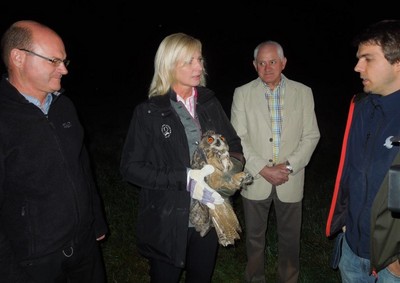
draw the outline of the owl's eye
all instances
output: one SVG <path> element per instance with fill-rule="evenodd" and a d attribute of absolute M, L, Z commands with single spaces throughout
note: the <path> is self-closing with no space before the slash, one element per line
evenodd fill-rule
<path fill-rule="evenodd" d="M 221 140 L 225 142 L 225 137 L 221 135 L 220 138 Z"/>
<path fill-rule="evenodd" d="M 208 136 L 207 142 L 210 144 L 212 144 L 214 142 L 214 138 L 212 136 Z"/>

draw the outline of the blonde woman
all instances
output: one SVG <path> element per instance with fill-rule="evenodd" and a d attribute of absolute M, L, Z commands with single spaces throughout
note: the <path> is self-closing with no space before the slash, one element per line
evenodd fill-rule
<path fill-rule="evenodd" d="M 214 228 L 203 237 L 195 229 L 189 219 L 191 200 L 196 198 L 212 209 L 215 204 L 223 203 L 223 198 L 204 183 L 204 176 L 213 172 L 213 168 L 210 164 L 201 170 L 190 170 L 191 159 L 203 133 L 210 129 L 222 134 L 228 142 L 231 156 L 243 162 L 241 142 L 213 91 L 205 87 L 205 72 L 201 41 L 181 32 L 165 37 L 161 43 L 156 54 L 154 64 L 154 75 L 151 83 L 147 100 L 136 106 L 133 115 L 123 150 L 121 164 L 121 173 L 127 182 L 134 184 L 140 188 L 140 197 L 137 224 L 137 245 L 141 254 L 149 260 L 151 282 L 174 283 L 179 282 L 182 272 L 185 271 L 185 282 L 211 282 L 219 244 L 217 236 Z"/>

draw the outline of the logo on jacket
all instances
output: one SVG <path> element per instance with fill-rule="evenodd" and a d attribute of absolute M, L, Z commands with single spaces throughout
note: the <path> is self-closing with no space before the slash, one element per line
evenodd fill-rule
<path fill-rule="evenodd" d="M 399 146 L 400 144 L 400 136 L 388 136 L 390 137 L 386 138 L 384 145 L 386 148 L 390 149 L 394 146 L 392 145 Z"/>
<path fill-rule="evenodd" d="M 72 127 L 72 123 L 70 122 L 65 122 L 61 125 L 65 128 L 71 128 Z"/>
<path fill-rule="evenodd" d="M 172 132 L 172 130 L 170 126 L 165 124 L 164 123 L 161 127 L 161 131 L 165 138 L 169 138 Z"/>

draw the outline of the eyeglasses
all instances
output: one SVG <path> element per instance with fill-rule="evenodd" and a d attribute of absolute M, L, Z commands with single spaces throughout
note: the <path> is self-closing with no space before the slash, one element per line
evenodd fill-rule
<path fill-rule="evenodd" d="M 50 62 L 51 63 L 55 66 L 57 67 L 60 66 L 61 63 L 63 63 L 66 68 L 69 65 L 70 61 L 71 60 L 65 59 L 64 60 L 57 58 L 49 58 L 41 55 L 29 50 L 23 48 L 19 48 L 19 50 L 24 51 L 31 54 L 39 57 Z"/>

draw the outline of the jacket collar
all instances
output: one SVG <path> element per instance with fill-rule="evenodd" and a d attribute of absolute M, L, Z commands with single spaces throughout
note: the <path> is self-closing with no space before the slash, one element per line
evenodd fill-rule
<path fill-rule="evenodd" d="M 23 95 L 8 81 L 8 77 L 7 74 L 4 74 L 1 79 L 0 86 L 1 91 L 0 92 L 8 99 L 9 99 L 20 102 L 21 103 L 26 103 L 27 101 Z M 55 101 L 63 92 L 64 94 L 65 88 L 64 90 L 63 88 L 58 91 L 52 93 L 53 97 L 53 101 Z"/>

